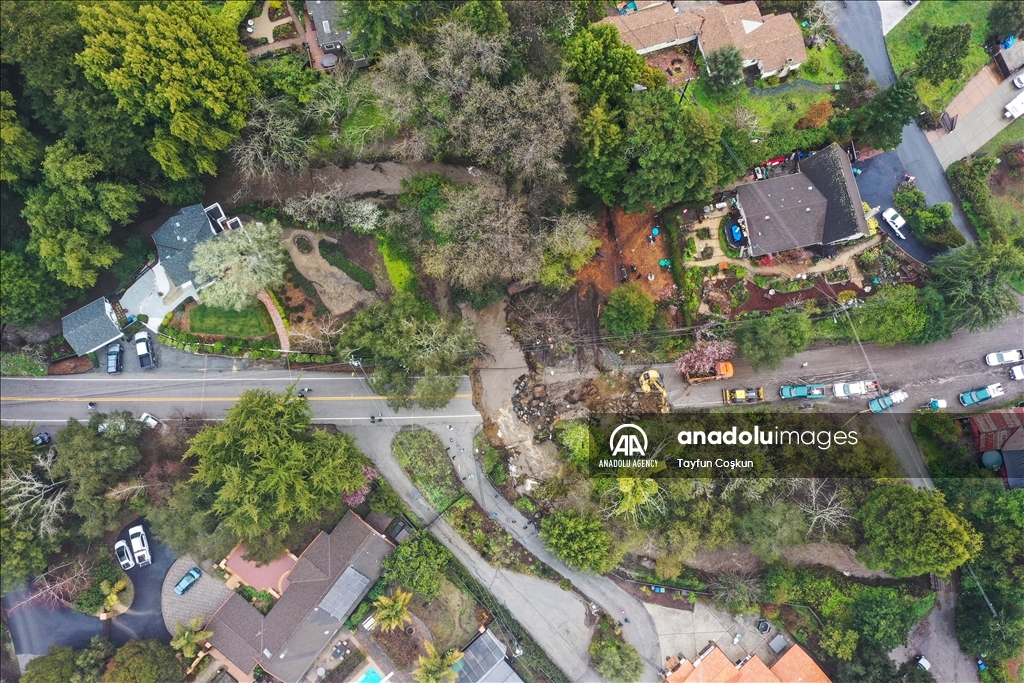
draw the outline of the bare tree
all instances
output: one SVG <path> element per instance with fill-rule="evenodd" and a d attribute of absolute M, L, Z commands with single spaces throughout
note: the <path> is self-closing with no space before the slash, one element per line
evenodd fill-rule
<path fill-rule="evenodd" d="M 298 172 L 307 166 L 307 143 L 300 130 L 298 112 L 289 112 L 283 99 L 258 98 L 254 101 L 247 124 L 241 135 L 228 150 L 240 174 L 247 181 L 257 180 L 272 181 L 280 172 Z"/>
<path fill-rule="evenodd" d="M 797 501 L 797 505 L 807 516 L 809 526 L 806 537 L 809 538 L 817 532 L 822 540 L 847 528 L 853 520 L 852 511 L 843 500 L 841 489 L 828 479 L 810 478 L 803 482 L 801 494 Z"/>
<path fill-rule="evenodd" d="M 327 314 L 308 322 L 300 327 L 293 327 L 289 334 L 293 348 L 299 348 L 314 353 L 321 354 L 326 353 L 333 348 L 335 339 L 343 332 L 345 325 L 340 318 L 332 314 Z"/>
<path fill-rule="evenodd" d="M 62 529 L 62 518 L 66 510 L 68 501 L 68 479 L 53 481 L 50 474 L 56 459 L 56 449 L 51 447 L 45 453 L 35 454 L 35 465 L 20 474 L 8 470 L 0 481 L 0 495 L 3 505 L 13 524 L 23 523 L 32 527 L 42 536 L 55 537 Z"/>
<path fill-rule="evenodd" d="M 57 605 L 71 601 L 77 597 L 80 592 L 88 586 L 90 579 L 89 571 L 91 566 L 81 560 L 76 559 L 51 569 L 37 578 L 33 583 L 28 596 L 8 609 L 12 612 L 20 607 L 37 602 L 42 602 Z"/>
<path fill-rule="evenodd" d="M 127 481 L 118 483 L 103 495 L 108 499 L 122 502 L 132 500 L 145 492 L 148 487 L 146 483 L 141 478 L 138 478 Z"/>
<path fill-rule="evenodd" d="M 749 611 L 761 598 L 760 582 L 756 574 L 752 572 L 728 572 L 715 575 L 708 585 L 718 606 L 735 614 L 739 614 Z"/>
<path fill-rule="evenodd" d="M 738 107 L 733 110 L 733 115 L 735 126 L 751 135 L 757 135 L 762 129 L 760 125 L 760 120 L 756 113 L 752 110 L 744 107 Z"/>
<path fill-rule="evenodd" d="M 803 17 L 808 23 L 808 29 L 810 34 L 816 34 L 828 31 L 838 18 L 837 10 L 833 3 L 820 2 L 808 3 Z"/>

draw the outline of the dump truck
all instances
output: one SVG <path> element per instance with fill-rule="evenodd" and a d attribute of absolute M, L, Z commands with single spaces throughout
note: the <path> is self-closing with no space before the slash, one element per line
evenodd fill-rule
<path fill-rule="evenodd" d="M 661 381 L 661 374 L 656 370 L 651 369 L 643 372 L 639 378 L 639 391 L 646 394 L 654 392 L 660 393 L 661 398 L 660 405 L 660 412 L 665 413 L 671 412 L 667 399 L 667 393 Z"/>
<path fill-rule="evenodd" d="M 756 388 L 736 389 L 724 389 L 722 393 L 723 397 L 724 404 L 733 404 L 761 402 L 765 400 L 765 396 L 763 387 Z"/>
<path fill-rule="evenodd" d="M 904 401 L 908 398 L 908 394 L 902 390 L 897 390 L 888 395 L 874 399 L 869 402 L 869 409 L 874 413 L 880 413 L 887 410 L 895 405 Z"/>
<path fill-rule="evenodd" d="M 688 383 L 696 383 L 713 380 L 729 379 L 733 377 L 734 371 L 732 363 L 728 361 L 724 361 L 716 363 L 714 372 L 703 374 L 692 373 L 688 370 L 683 373 Z"/>

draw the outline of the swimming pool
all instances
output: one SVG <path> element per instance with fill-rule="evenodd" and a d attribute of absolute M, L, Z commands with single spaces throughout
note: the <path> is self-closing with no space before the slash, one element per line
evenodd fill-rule
<path fill-rule="evenodd" d="M 379 670 L 375 666 L 371 665 L 364 673 L 357 683 L 381 683 L 383 676 Z"/>

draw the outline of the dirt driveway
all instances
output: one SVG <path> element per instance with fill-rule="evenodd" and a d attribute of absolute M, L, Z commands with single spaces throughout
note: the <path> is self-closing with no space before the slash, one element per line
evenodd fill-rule
<path fill-rule="evenodd" d="M 322 301 L 332 314 L 342 315 L 351 311 L 360 305 L 369 304 L 375 300 L 375 296 L 339 269 L 330 265 L 319 253 L 318 244 L 322 236 L 312 231 L 297 229 L 285 229 L 283 242 L 297 270 L 314 285 Z M 305 236 L 313 246 L 311 253 L 302 253 L 295 244 L 295 237 Z"/>

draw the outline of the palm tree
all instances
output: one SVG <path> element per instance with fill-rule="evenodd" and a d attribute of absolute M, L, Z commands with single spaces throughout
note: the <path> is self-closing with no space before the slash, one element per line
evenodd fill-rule
<path fill-rule="evenodd" d="M 194 658 L 199 650 L 199 642 L 207 639 L 213 635 L 213 631 L 202 630 L 204 616 L 200 614 L 195 616 L 187 625 L 180 622 L 176 623 L 177 635 L 169 642 L 172 648 L 181 652 L 186 661 Z"/>
<path fill-rule="evenodd" d="M 411 622 L 411 618 L 408 612 L 408 605 L 413 593 L 404 591 L 398 587 L 392 597 L 384 596 L 379 597 L 373 604 L 378 610 L 374 616 L 382 631 L 389 632 L 400 627 L 406 622 Z"/>
<path fill-rule="evenodd" d="M 100 588 L 104 596 L 104 609 L 111 612 L 120 602 L 119 594 L 129 586 L 129 580 L 125 576 L 113 583 L 106 580 L 101 582 Z"/>
<path fill-rule="evenodd" d="M 463 658 L 463 653 L 454 649 L 440 654 L 429 640 L 424 643 L 426 654 L 418 658 L 417 663 L 418 667 L 413 673 L 413 679 L 419 683 L 455 683 L 458 677 L 458 673 L 452 666 Z"/>

